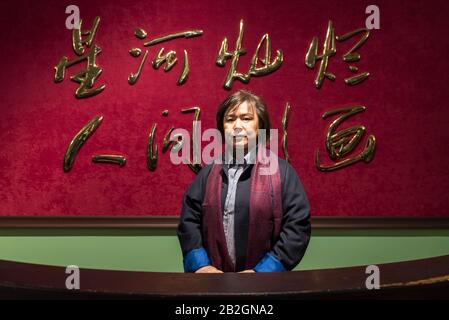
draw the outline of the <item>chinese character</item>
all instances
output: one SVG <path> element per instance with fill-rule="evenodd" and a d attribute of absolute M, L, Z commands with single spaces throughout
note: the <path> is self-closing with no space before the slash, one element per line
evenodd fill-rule
<path fill-rule="evenodd" d="M 285 158 L 286 162 L 290 162 L 290 157 L 287 150 L 288 135 L 287 131 L 289 118 L 291 107 L 289 103 L 287 102 L 285 106 L 283 115 L 282 120 L 282 130 L 283 134 L 282 139 L 282 148 Z"/>
<path fill-rule="evenodd" d="M 348 52 L 343 55 L 343 60 L 348 63 L 352 62 L 356 62 L 360 60 L 360 54 L 354 51 L 361 47 L 366 41 L 369 36 L 370 31 L 366 28 L 362 28 L 348 33 L 342 36 L 336 36 L 337 41 L 341 42 L 346 40 L 360 33 L 363 34 L 361 38 Z M 353 86 L 362 82 L 369 77 L 369 72 L 363 72 L 359 74 L 345 79 L 344 79 L 346 84 Z M 356 73 L 358 72 L 358 68 L 354 65 L 350 65 L 349 68 L 351 72 Z"/>
<path fill-rule="evenodd" d="M 69 172 L 73 166 L 76 157 L 79 151 L 84 144 L 90 136 L 94 133 L 101 123 L 103 119 L 103 116 L 96 116 L 85 125 L 74 137 L 71 141 L 66 151 L 64 156 L 63 167 L 64 172 Z M 125 157 L 121 155 L 106 155 L 100 154 L 92 156 L 92 161 L 95 163 L 107 163 L 116 164 L 121 167 L 125 165 L 126 161 Z"/>
<path fill-rule="evenodd" d="M 193 161 L 187 160 L 187 164 L 194 173 L 198 173 L 202 167 L 200 159 L 200 153 L 199 151 L 200 147 L 199 142 L 200 128 L 198 127 L 201 110 L 199 107 L 191 107 L 193 108 L 182 109 L 181 113 L 194 113 L 194 117 L 192 131 L 192 141 L 191 139 L 193 154 Z M 164 154 L 168 149 L 172 152 L 177 152 L 181 150 L 186 143 L 186 147 L 190 148 L 190 142 L 186 140 L 188 135 L 190 137 L 187 133 L 186 137 L 180 134 L 171 135 L 175 127 L 170 127 L 164 137 L 162 151 Z M 157 123 L 154 123 L 151 128 L 148 139 L 147 150 L 147 166 L 150 171 L 155 171 L 157 166 L 158 156 L 158 146 L 154 144 L 155 135 L 156 133 Z M 166 110 L 162 113 L 163 117 L 168 115 L 168 110 Z"/>
<path fill-rule="evenodd" d="M 164 63 L 164 71 L 167 72 L 173 68 L 177 61 L 176 52 L 172 50 L 165 52 L 165 48 L 160 48 L 152 62 L 153 69 L 158 69 Z M 190 38 L 199 36 L 203 34 L 203 30 L 192 30 L 171 34 L 156 38 L 145 43 L 144 44 L 145 47 L 152 46 L 167 41 L 179 38 Z M 188 54 L 186 50 L 183 51 L 183 67 L 177 82 L 178 86 L 185 83 L 187 79 L 189 71 L 189 65 Z M 136 73 L 131 73 L 128 78 L 128 83 L 131 85 L 135 84 L 139 77 L 143 66 L 148 56 L 148 50 L 146 50 L 139 65 Z M 137 38 L 142 40 L 146 38 L 147 34 L 144 29 L 136 29 L 134 34 Z M 129 52 L 132 57 L 139 57 L 142 52 L 140 48 L 132 48 Z"/>
<path fill-rule="evenodd" d="M 315 84 L 317 89 L 321 87 L 325 77 L 333 81 L 337 78 L 335 75 L 327 72 L 328 63 L 329 57 L 335 55 L 336 51 L 334 35 L 334 31 L 332 21 L 329 21 L 325 39 L 323 47 L 322 54 L 318 56 L 318 38 L 314 37 L 310 43 L 309 48 L 306 54 L 305 61 L 306 66 L 312 69 L 314 68 L 317 61 L 320 60 L 320 65 L 318 73 L 315 79 Z"/>
<path fill-rule="evenodd" d="M 228 70 L 224 84 L 224 89 L 231 89 L 233 81 L 237 79 L 244 83 L 248 83 L 251 76 L 261 76 L 269 74 L 277 70 L 281 65 L 283 61 L 283 54 L 281 50 L 277 50 L 275 59 L 272 62 L 271 55 L 271 47 L 269 35 L 265 34 L 261 39 L 258 45 L 247 73 L 246 74 L 238 72 L 237 68 L 239 57 L 246 53 L 246 49 L 242 48 L 242 44 L 244 31 L 244 24 L 243 20 L 240 20 L 240 24 L 239 33 L 236 42 L 234 51 L 230 52 L 228 50 L 228 39 L 225 37 L 221 44 L 220 50 L 216 60 L 216 64 L 222 67 L 224 67 L 227 60 L 231 60 L 230 68 Z M 259 52 L 263 44 L 265 45 L 265 51 L 263 59 L 259 59 Z"/>
<path fill-rule="evenodd" d="M 329 58 L 336 54 L 336 50 L 335 39 L 340 42 L 346 41 L 347 40 L 358 34 L 362 34 L 361 38 L 348 52 L 343 55 L 342 60 L 348 63 L 360 61 L 360 54 L 356 52 L 366 41 L 369 36 L 369 30 L 365 28 L 355 30 L 341 36 L 334 36 L 334 30 L 332 21 L 329 21 L 323 46 L 322 54 L 318 55 L 318 38 L 314 36 L 310 43 L 305 58 L 305 63 L 308 68 L 314 69 L 316 62 L 320 60 L 320 66 L 315 81 L 315 85 L 317 89 L 320 89 L 325 78 L 333 81 L 337 78 L 335 75 L 327 71 Z M 360 83 L 369 77 L 369 72 L 363 72 L 357 75 L 344 79 L 345 83 L 352 86 Z M 349 70 L 354 73 L 358 73 L 358 69 L 355 65 L 350 65 Z"/>
<path fill-rule="evenodd" d="M 70 60 L 65 56 L 63 56 L 55 67 L 54 83 L 62 82 L 64 80 L 66 68 L 70 67 L 82 61 L 87 60 L 87 67 L 71 77 L 71 80 L 80 84 L 75 94 L 77 98 L 85 98 L 93 96 L 103 91 L 105 87 L 104 84 L 98 87 L 94 88 L 93 87 L 95 80 L 101 75 L 102 70 L 96 63 L 96 56 L 101 52 L 101 48 L 95 45 L 93 47 L 88 53 L 84 54 L 86 47 L 90 48 L 92 44 L 100 21 L 100 17 L 96 17 L 91 30 L 81 31 L 82 20 L 80 20 L 79 26 L 72 31 L 72 46 L 75 53 L 80 57 Z M 81 38 L 86 35 L 85 39 Z"/>

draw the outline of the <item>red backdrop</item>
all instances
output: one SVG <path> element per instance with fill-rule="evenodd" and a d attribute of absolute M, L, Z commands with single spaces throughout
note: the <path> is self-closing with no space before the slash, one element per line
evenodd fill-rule
<path fill-rule="evenodd" d="M 449 216 L 448 177 L 448 84 L 449 21 L 446 16 L 449 9 L 447 1 L 375 1 L 380 9 L 380 30 L 373 30 L 367 42 L 358 51 L 363 58 L 355 65 L 371 74 L 365 82 L 353 87 L 345 85 L 343 79 L 352 75 L 340 57 L 355 43 L 354 39 L 337 44 L 337 54 L 329 60 L 329 70 L 337 76 L 335 83 L 326 79 L 320 91 L 313 84 L 318 69 L 309 70 L 304 63 L 304 56 L 311 38 L 318 35 L 321 49 L 328 21 L 332 18 L 337 36 L 365 26 L 365 8 L 372 3 L 367 1 L 254 1 L 86 1 L 17 1 L 0 4 L 0 34 L 2 70 L 0 74 L 0 214 L 8 216 L 103 215 L 177 215 L 180 211 L 182 194 L 196 175 L 186 166 L 174 166 L 168 155 L 160 152 L 157 170 L 151 173 L 146 166 L 146 147 L 151 124 L 158 122 L 155 142 L 161 147 L 163 136 L 170 126 L 191 129 L 193 115 L 179 112 L 183 108 L 200 106 L 203 129 L 214 126 L 216 107 L 230 93 L 222 88 L 229 61 L 224 69 L 215 65 L 215 61 L 221 41 L 228 36 L 230 49 L 234 49 L 240 18 L 244 19 L 246 28 L 243 43 L 249 54 L 240 58 L 238 70 L 245 73 L 258 42 L 264 33 L 270 33 L 272 50 L 283 49 L 284 62 L 280 69 L 269 75 L 252 79 L 248 85 L 235 80 L 232 90 L 245 88 L 263 96 L 268 104 L 273 127 L 279 128 L 285 103 L 290 102 L 292 106 L 289 127 L 289 153 L 305 187 L 315 216 Z M 377 140 L 376 154 L 371 164 L 358 163 L 341 170 L 326 173 L 318 171 L 313 160 L 318 147 L 325 162 L 330 163 L 324 144 L 325 134 L 331 120 L 320 118 L 325 111 L 353 104 L 364 104 L 368 110 L 349 119 L 342 127 L 362 123 Z M 70 4 L 78 4 L 85 27 L 90 27 L 95 16 L 101 16 L 101 20 L 94 42 L 104 50 L 97 57 L 97 64 L 104 70 L 94 85 L 106 84 L 106 89 L 97 96 L 79 100 L 73 96 L 78 84 L 68 79 L 86 63 L 67 69 L 66 79 L 60 84 L 53 83 L 53 68 L 62 56 L 75 57 L 71 44 L 71 31 L 65 28 L 65 7 Z M 132 33 L 137 26 L 149 31 L 148 38 L 190 29 L 203 29 L 205 34 L 197 38 L 176 40 L 149 48 L 149 58 L 137 83 L 131 87 L 127 82 L 128 75 L 135 71 L 140 60 L 129 56 L 128 49 L 144 46 Z M 176 86 L 181 69 L 180 63 L 168 73 L 151 68 L 150 62 L 161 46 L 176 51 L 181 60 L 183 48 L 189 52 L 190 72 L 186 85 Z M 82 148 L 70 172 L 64 173 L 62 167 L 63 156 L 71 139 L 90 119 L 99 114 L 104 116 L 103 122 Z M 91 155 L 105 152 L 125 154 L 128 161 L 124 167 L 92 163 Z M 163 109 L 169 109 L 169 117 L 160 116 Z"/>

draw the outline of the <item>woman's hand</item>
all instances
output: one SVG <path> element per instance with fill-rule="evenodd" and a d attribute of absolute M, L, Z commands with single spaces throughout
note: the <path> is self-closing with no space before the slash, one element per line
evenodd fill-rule
<path fill-rule="evenodd" d="M 248 269 L 240 272 L 238 273 L 254 273 L 256 272 L 252 269 Z"/>
<path fill-rule="evenodd" d="M 218 269 L 213 266 L 209 265 L 210 266 L 205 266 L 195 271 L 195 273 L 222 273 L 224 272 Z"/>

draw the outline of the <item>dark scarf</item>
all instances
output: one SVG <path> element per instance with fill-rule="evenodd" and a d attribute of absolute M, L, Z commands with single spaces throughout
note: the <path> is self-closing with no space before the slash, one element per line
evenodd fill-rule
<path fill-rule="evenodd" d="M 275 169 L 273 174 L 261 175 L 260 170 L 267 170 L 269 166 L 264 160 L 262 164 L 257 158 L 251 172 L 251 181 L 249 215 L 248 241 L 246 261 L 246 269 L 252 269 L 270 250 L 279 237 L 282 217 L 282 201 L 280 175 L 278 160 L 277 156 L 270 152 L 270 163 L 276 162 Z M 222 180 L 222 164 L 214 163 L 209 174 L 202 209 L 203 220 L 202 225 L 203 244 L 208 254 L 213 266 L 225 272 L 234 272 L 235 268 L 229 255 L 227 248 L 223 225 L 221 202 Z"/>

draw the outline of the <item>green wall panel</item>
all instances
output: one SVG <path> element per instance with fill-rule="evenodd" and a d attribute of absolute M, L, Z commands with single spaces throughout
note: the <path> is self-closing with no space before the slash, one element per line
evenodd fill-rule
<path fill-rule="evenodd" d="M 118 230 L 108 229 L 0 229 L 0 259 L 5 260 L 63 266 L 74 264 L 82 268 L 146 271 L 182 272 L 181 254 L 178 241 L 174 230 L 138 229 Z M 296 270 L 305 270 L 385 263 L 419 259 L 449 254 L 449 230 L 318 230 L 313 232 L 310 245 L 304 258 Z"/>

